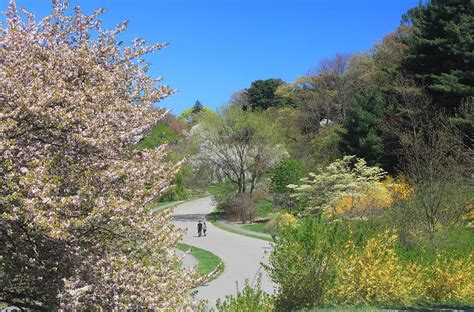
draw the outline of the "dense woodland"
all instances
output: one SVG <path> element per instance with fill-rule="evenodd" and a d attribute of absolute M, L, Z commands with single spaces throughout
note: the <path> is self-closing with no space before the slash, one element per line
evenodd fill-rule
<path fill-rule="evenodd" d="M 351 54 L 339 53 L 325 60 L 294 81 L 288 83 L 277 77 L 249 82 L 248 88 L 236 91 L 227 105 L 214 111 L 199 101 L 176 117 L 152 106 L 172 93 L 147 75 L 142 55 L 162 48 L 138 41 L 126 49 L 114 37 L 125 29 L 124 24 L 112 32 L 100 31 L 97 39 L 87 33 L 97 30 L 96 15 L 88 17 L 78 11 L 73 19 L 61 1 L 57 2 L 53 15 L 39 26 L 32 20 L 23 22 L 13 4 L 7 13 L 8 27 L 0 31 L 0 101 L 1 208 L 0 231 L 1 247 L 0 302 L 34 310 L 68 309 L 197 309 L 186 296 L 196 277 L 193 272 L 181 272 L 178 258 L 166 252 L 175 247 L 181 234 L 173 232 L 168 211 L 155 213 L 150 209 L 163 202 L 176 201 L 211 193 L 219 209 L 215 214 L 246 229 L 272 234 L 273 247 L 266 270 L 279 288 L 275 295 L 265 294 L 254 285 L 248 285 L 237 295 L 218 303 L 219 311 L 285 311 L 333 306 L 410 307 L 474 307 L 473 158 L 474 110 L 474 7 L 470 0 L 449 1 L 431 0 L 403 14 L 400 26 L 366 51 Z M 28 110 L 24 103 L 35 103 Z"/>

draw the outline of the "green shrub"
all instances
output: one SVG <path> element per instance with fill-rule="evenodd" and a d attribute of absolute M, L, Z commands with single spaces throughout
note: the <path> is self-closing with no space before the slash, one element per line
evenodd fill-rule
<path fill-rule="evenodd" d="M 265 199 L 264 200 L 256 201 L 255 204 L 255 213 L 256 217 L 261 218 L 268 218 L 272 212 L 273 210 L 273 203 L 271 200 Z"/>
<path fill-rule="evenodd" d="M 237 194 L 237 189 L 236 184 L 227 182 L 225 183 L 220 183 L 212 185 L 208 189 L 212 196 L 220 213 L 225 214 L 226 218 L 239 218 L 241 214 L 238 208 L 239 203 L 238 196 L 243 194 Z"/>
<path fill-rule="evenodd" d="M 159 123 L 145 136 L 138 142 L 137 147 L 140 149 L 150 149 L 155 148 L 161 145 L 172 142 L 177 141 L 181 138 L 180 134 L 178 133 L 167 124 L 165 123 Z"/>
<path fill-rule="evenodd" d="M 235 184 L 230 182 L 226 182 L 224 183 L 219 183 L 211 185 L 208 188 L 208 192 L 212 195 L 215 202 L 216 202 L 218 210 L 219 209 L 223 209 L 226 203 L 228 202 L 229 198 L 233 196 L 236 192 L 237 188 Z"/>
<path fill-rule="evenodd" d="M 287 188 L 287 185 L 292 184 L 297 184 L 304 174 L 304 168 L 300 161 L 294 159 L 288 158 L 282 160 L 272 169 L 271 174 L 271 179 L 270 188 L 271 192 L 276 193 L 285 193 L 291 191 L 291 190 Z"/>
<path fill-rule="evenodd" d="M 184 175 L 182 171 L 179 171 L 173 180 L 173 186 L 168 192 L 164 194 L 161 200 L 162 201 L 174 201 L 185 200 L 189 198 L 185 185 Z"/>
<path fill-rule="evenodd" d="M 335 222 L 329 222 L 322 217 L 312 216 L 289 222 L 287 226 L 279 227 L 274 238 L 275 245 L 270 257 L 270 265 L 266 267 L 273 281 L 279 285 L 276 301 L 277 310 L 285 311 L 335 305 L 352 307 L 366 305 L 382 307 L 437 307 L 441 306 L 462 307 L 474 304 L 473 261 L 473 234 L 471 229 L 461 226 L 439 229 L 438 248 L 434 254 L 428 238 L 409 248 L 401 242 L 396 230 L 384 224 L 373 224 L 366 220 L 356 220 L 340 219 Z"/>
<path fill-rule="evenodd" d="M 332 282 L 334 278 L 334 267 L 332 259 L 335 253 L 342 245 L 337 238 L 340 226 L 336 223 L 328 223 L 321 218 L 308 217 L 300 220 L 297 224 L 280 228 L 275 240 L 273 250 L 269 258 L 269 264 L 266 268 L 271 278 L 279 287 L 276 299 L 277 310 L 288 311 L 295 309 L 309 308 L 319 305 L 322 301 L 326 289 Z"/>
<path fill-rule="evenodd" d="M 298 184 L 300 180 L 305 173 L 304 168 L 301 162 L 295 159 L 290 158 L 281 160 L 272 170 L 270 174 L 270 190 L 273 194 L 274 202 L 277 206 L 288 208 L 292 208 L 296 205 L 296 201 L 289 196 L 292 191 L 287 186 L 291 184 Z"/>
<path fill-rule="evenodd" d="M 259 276 L 256 283 L 255 287 L 252 287 L 247 279 L 244 287 L 240 292 L 237 285 L 237 295 L 227 295 L 224 301 L 218 299 L 216 305 L 218 311 L 223 312 L 243 312 L 266 311 L 274 311 L 275 309 L 274 300 L 273 296 L 269 295 L 261 289 L 261 276 Z"/>

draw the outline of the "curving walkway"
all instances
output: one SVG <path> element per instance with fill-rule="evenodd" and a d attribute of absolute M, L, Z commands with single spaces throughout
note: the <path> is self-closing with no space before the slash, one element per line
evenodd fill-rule
<path fill-rule="evenodd" d="M 205 215 L 213 211 L 214 207 L 211 197 L 205 197 L 186 202 L 179 205 L 173 213 L 175 225 L 188 230 L 183 239 L 184 243 L 204 249 L 212 252 L 222 259 L 225 267 L 224 272 L 218 277 L 207 284 L 197 288 L 196 299 L 201 300 L 203 299 L 208 301 L 208 306 L 213 307 L 218 298 L 224 299 L 226 295 L 236 293 L 236 281 L 241 289 L 246 278 L 252 282 L 260 271 L 262 274 L 262 288 L 266 291 L 270 293 L 274 291 L 274 285 L 270 280 L 268 276 L 261 266 L 260 262 L 266 262 L 268 256 L 265 252 L 270 250 L 270 243 L 265 241 L 231 233 L 220 229 L 207 222 L 207 237 L 197 237 L 197 224 L 198 220 L 205 221 Z"/>

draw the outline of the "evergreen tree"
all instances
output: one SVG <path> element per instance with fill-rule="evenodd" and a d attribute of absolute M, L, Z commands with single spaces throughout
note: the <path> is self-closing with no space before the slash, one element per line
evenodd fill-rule
<path fill-rule="evenodd" d="M 340 145 L 342 153 L 346 155 L 355 155 L 365 159 L 371 164 L 377 163 L 381 159 L 383 148 L 383 140 L 380 132 L 377 128 L 383 115 L 385 107 L 385 101 L 381 94 L 378 90 L 366 90 L 358 94 L 353 100 L 343 121 L 343 127 L 348 131 L 342 135 L 342 140 Z"/>
<path fill-rule="evenodd" d="M 257 80 L 253 82 L 249 88 L 245 90 L 246 94 L 248 97 L 248 104 L 252 110 L 265 110 L 273 106 L 280 107 L 289 105 L 288 99 L 278 96 L 275 92 L 279 86 L 286 84 L 283 80 L 279 79 L 268 79 L 264 80 Z M 242 109 L 246 110 L 247 106 Z"/>
<path fill-rule="evenodd" d="M 416 80 L 427 87 L 435 105 L 452 113 L 459 107 L 463 99 L 470 96 L 474 96 L 474 70 L 473 66 L 474 50 L 474 3 L 470 0 L 433 0 L 425 4 L 410 10 L 404 18 L 413 25 L 413 31 L 404 39 L 408 47 L 402 65 L 404 70 L 414 75 Z"/>
<path fill-rule="evenodd" d="M 203 106 L 199 100 L 197 100 L 192 108 L 192 114 L 196 114 L 202 111 L 203 110 Z"/>

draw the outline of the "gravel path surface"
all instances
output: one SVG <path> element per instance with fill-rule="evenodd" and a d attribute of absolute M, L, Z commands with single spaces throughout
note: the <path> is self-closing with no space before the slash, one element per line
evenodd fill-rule
<path fill-rule="evenodd" d="M 231 233 L 215 227 L 210 222 L 206 222 L 207 226 L 207 237 L 197 237 L 197 224 L 198 220 L 205 221 L 205 215 L 213 211 L 214 205 L 210 197 L 205 197 L 186 202 L 179 205 L 174 212 L 174 224 L 179 227 L 189 229 L 183 239 L 183 243 L 198 247 L 209 251 L 221 258 L 224 263 L 225 268 L 223 273 L 219 277 L 204 285 L 197 288 L 198 292 L 196 298 L 200 300 L 204 299 L 208 301 L 208 306 L 213 307 L 218 298 L 224 299 L 226 295 L 236 293 L 236 281 L 241 289 L 246 278 L 252 282 L 261 271 L 262 275 L 262 287 L 266 292 L 274 292 L 274 286 L 261 266 L 261 262 L 267 263 L 268 254 L 265 252 L 270 250 L 270 243 L 265 241 Z"/>

